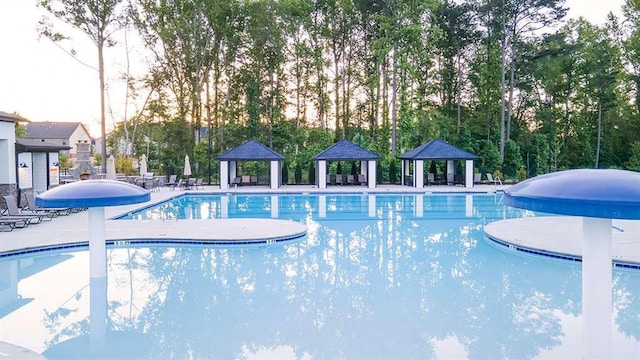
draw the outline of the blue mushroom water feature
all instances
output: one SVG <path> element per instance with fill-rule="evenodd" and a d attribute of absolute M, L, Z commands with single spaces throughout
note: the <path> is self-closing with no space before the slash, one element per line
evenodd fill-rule
<path fill-rule="evenodd" d="M 622 170 L 578 169 L 557 172 L 538 176 L 519 183 L 507 189 L 503 200 L 506 205 L 541 212 L 583 217 L 582 276 L 582 324 L 583 358 L 588 359 L 600 359 L 611 358 L 612 297 L 612 219 L 640 219 L 640 173 Z"/>
<path fill-rule="evenodd" d="M 85 180 L 64 185 L 54 188 L 36 196 L 36 205 L 43 207 L 59 207 L 88 208 L 90 276 L 90 350 L 93 355 L 104 354 L 106 337 L 107 293 L 105 227 L 105 207 L 134 204 L 149 201 L 150 197 L 149 191 L 128 183 L 111 180 Z"/>

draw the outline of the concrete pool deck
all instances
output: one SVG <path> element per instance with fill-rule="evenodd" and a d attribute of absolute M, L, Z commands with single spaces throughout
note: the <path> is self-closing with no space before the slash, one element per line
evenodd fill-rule
<path fill-rule="evenodd" d="M 223 241 L 258 241 L 290 239 L 303 236 L 306 232 L 306 225 L 295 222 L 275 219 L 218 219 L 214 220 L 141 220 L 132 221 L 106 220 L 106 241 L 125 241 L 133 239 L 216 242 Z M 581 217 L 549 216 L 503 220 L 487 225 L 484 230 L 488 238 L 507 249 L 560 257 L 565 256 L 571 261 L 581 257 Z M 28 249 L 87 243 L 89 238 L 88 211 L 60 216 L 50 221 L 11 231 L 0 233 L 0 255 L 13 253 Z M 472 188 L 465 188 L 457 186 L 431 186 L 420 189 L 396 185 L 381 185 L 374 189 L 369 189 L 362 186 L 333 186 L 323 189 L 306 186 L 287 185 L 275 190 L 262 186 L 244 186 L 221 191 L 218 186 L 206 186 L 200 190 L 190 190 L 189 193 L 237 194 L 252 193 L 377 193 L 432 194 L 441 193 L 494 193 L 504 191 L 509 185 L 477 185 Z M 613 220 L 613 260 L 640 266 L 640 221 Z M 151 200 L 145 203 L 105 208 L 105 217 L 109 219 L 181 195 L 185 191 L 174 191 L 164 188 L 151 193 Z"/>

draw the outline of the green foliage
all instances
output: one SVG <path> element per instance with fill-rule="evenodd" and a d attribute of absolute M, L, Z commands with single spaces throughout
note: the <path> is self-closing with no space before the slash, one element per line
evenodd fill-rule
<path fill-rule="evenodd" d="M 512 140 L 508 140 L 510 141 L 505 142 L 505 150 L 504 161 L 502 166 L 502 170 L 505 176 L 511 178 L 515 178 L 517 170 L 523 165 L 522 157 L 519 145 Z"/>
<path fill-rule="evenodd" d="M 93 166 L 101 166 L 102 162 L 102 154 L 98 153 L 94 153 L 93 156 Z"/>
<path fill-rule="evenodd" d="M 397 164 L 397 159 L 393 158 L 389 160 L 389 182 L 392 184 L 396 184 L 398 179 L 397 173 L 396 162 Z"/>
<path fill-rule="evenodd" d="M 27 132 L 25 126 L 19 123 L 16 123 L 15 126 L 15 137 L 18 138 L 23 138 L 27 136 Z"/>
<path fill-rule="evenodd" d="M 481 173 L 492 173 L 499 168 L 500 164 L 500 157 L 498 147 L 494 143 L 484 140 L 479 143 L 480 147 L 477 154 L 481 159 L 479 165 Z"/>
<path fill-rule="evenodd" d="M 61 153 L 60 152 L 58 160 L 59 168 L 62 170 L 67 170 L 71 168 L 72 164 L 68 156 L 68 155 Z"/>
<path fill-rule="evenodd" d="M 523 181 L 527 179 L 527 173 L 526 169 L 524 165 L 523 165 L 519 167 L 516 173 L 516 180 L 519 182 Z"/>
<path fill-rule="evenodd" d="M 631 156 L 626 164 L 626 166 L 629 170 L 640 171 L 640 141 L 636 141 L 632 143 L 631 148 Z"/>
<path fill-rule="evenodd" d="M 116 171 L 117 173 L 121 173 L 127 176 L 133 174 L 133 160 L 131 157 L 119 156 L 115 158 L 115 163 Z"/>
<path fill-rule="evenodd" d="M 314 184 L 315 182 L 315 169 L 314 162 L 310 162 L 309 164 L 309 168 L 308 173 L 309 184 Z"/>
<path fill-rule="evenodd" d="M 302 166 L 300 162 L 298 161 L 296 164 L 294 173 L 295 183 L 297 184 L 301 184 L 302 182 Z"/>

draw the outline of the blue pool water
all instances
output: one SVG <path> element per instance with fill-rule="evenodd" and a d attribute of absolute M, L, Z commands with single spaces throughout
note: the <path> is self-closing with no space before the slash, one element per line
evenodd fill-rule
<path fill-rule="evenodd" d="M 517 359 L 580 358 L 581 296 L 581 272 L 579 263 L 516 254 L 494 247 L 484 240 L 482 226 L 498 219 L 538 215 L 500 205 L 501 195 L 262 195 L 216 195 L 186 196 L 125 216 L 132 219 L 230 218 L 275 217 L 306 223 L 308 236 L 295 242 L 265 246 L 193 246 L 109 247 L 108 252 L 108 280 L 104 285 L 89 282 L 88 251 L 53 252 L 38 256 L 7 258 L 0 262 L 0 340 L 26 347 L 52 358 L 89 358 L 91 330 L 89 319 L 106 325 L 101 357 L 124 359 L 338 359 Z M 640 359 L 640 271 L 614 270 L 613 357 L 619 359 Z"/>

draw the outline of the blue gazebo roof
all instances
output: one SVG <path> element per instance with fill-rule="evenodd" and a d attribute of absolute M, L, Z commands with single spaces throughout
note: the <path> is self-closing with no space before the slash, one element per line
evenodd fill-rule
<path fill-rule="evenodd" d="M 278 153 L 259 142 L 252 139 L 218 156 L 217 159 L 224 161 L 261 161 L 284 160 L 284 156 Z"/>
<path fill-rule="evenodd" d="M 556 172 L 537 176 L 519 183 L 507 189 L 503 199 L 505 204 L 510 206 L 548 213 L 611 219 L 640 219 L 640 173 L 630 171 L 613 169 L 577 169 Z"/>
<path fill-rule="evenodd" d="M 379 156 L 368 150 L 361 147 L 346 139 L 343 139 L 327 148 L 313 157 L 314 160 L 342 160 L 346 161 L 363 160 L 376 160 L 380 158 Z"/>
<path fill-rule="evenodd" d="M 450 160 L 474 160 L 479 158 L 479 157 L 439 139 L 434 139 L 411 150 L 399 156 L 400 159 L 413 160 L 441 160 L 445 159 Z"/>

